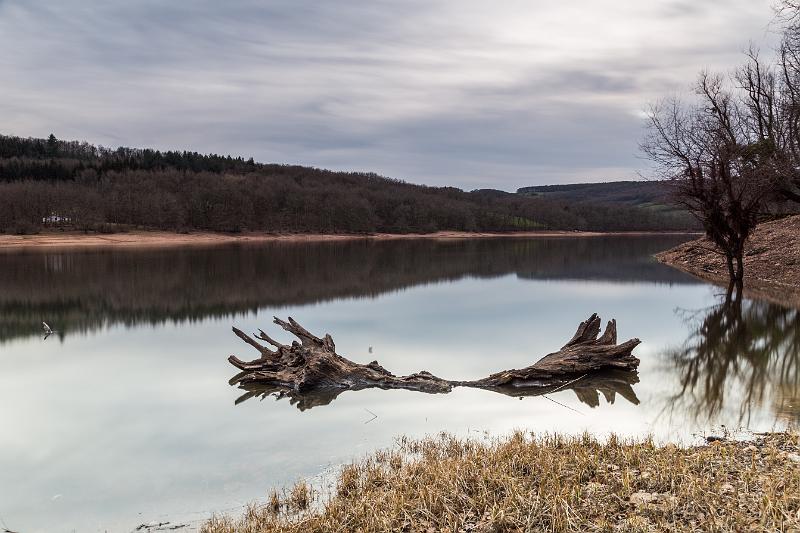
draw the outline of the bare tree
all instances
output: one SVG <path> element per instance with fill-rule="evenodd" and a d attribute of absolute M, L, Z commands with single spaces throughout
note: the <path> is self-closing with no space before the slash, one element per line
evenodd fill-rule
<path fill-rule="evenodd" d="M 776 173 L 776 189 L 783 198 L 800 204 L 800 2 L 792 0 L 782 0 L 777 7 L 777 20 L 781 23 L 783 32 L 778 54 L 779 58 L 776 80 L 776 100 L 774 105 L 779 127 L 776 131 L 775 145 L 777 158 L 775 167 Z"/>
<path fill-rule="evenodd" d="M 642 144 L 643 151 L 675 185 L 676 199 L 700 220 L 708 237 L 725 257 L 730 277 L 730 290 L 742 288 L 744 276 L 744 245 L 764 212 L 772 187 L 772 175 L 762 171 L 773 150 L 756 132 L 763 119 L 752 112 L 747 101 L 747 91 L 741 91 L 730 80 L 718 75 L 701 73 L 696 87 L 697 101 L 689 105 L 677 99 L 667 100 L 650 108 L 648 132 Z"/>
<path fill-rule="evenodd" d="M 775 65 L 762 62 L 757 49 L 751 48 L 746 55 L 746 62 L 733 76 L 744 113 L 742 123 L 747 140 L 759 158 L 760 172 L 770 179 L 775 201 L 788 201 L 800 203 L 800 28 L 784 32 Z"/>
<path fill-rule="evenodd" d="M 642 146 L 643 150 L 674 183 L 678 201 L 701 221 L 709 238 L 726 257 L 732 287 L 742 287 L 744 275 L 743 258 L 744 244 L 757 223 L 768 211 L 787 210 L 791 203 L 800 204 L 800 0 L 778 0 L 775 8 L 782 39 L 773 63 L 763 62 L 757 49 L 751 47 L 742 66 L 730 77 L 702 73 L 696 87 L 697 99 L 689 106 L 677 100 L 665 101 L 651 109 L 648 132 Z"/>

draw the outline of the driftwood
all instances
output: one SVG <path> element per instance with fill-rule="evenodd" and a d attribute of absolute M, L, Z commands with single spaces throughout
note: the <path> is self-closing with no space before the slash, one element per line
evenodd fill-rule
<path fill-rule="evenodd" d="M 287 397 L 302 410 L 329 403 L 345 390 L 360 390 L 368 388 L 405 389 L 428 393 L 447 393 L 457 386 L 481 388 L 513 396 L 535 396 L 568 388 L 574 390 L 581 400 L 591 406 L 598 405 L 598 390 L 612 403 L 617 392 L 630 401 L 639 403 L 630 385 L 639 381 L 635 370 L 640 362 L 631 352 L 641 342 L 636 338 L 617 345 L 616 321 L 612 320 L 598 339 L 602 320 L 595 314 L 581 324 L 572 339 L 558 351 L 547 355 L 527 368 L 501 371 L 479 380 L 457 381 L 443 379 L 424 371 L 405 376 L 396 376 L 374 361 L 366 365 L 353 362 L 337 354 L 333 339 L 327 334 L 321 338 L 312 334 L 291 318 L 287 322 L 274 317 L 274 322 L 298 338 L 290 345 L 279 343 L 261 330 L 253 336 L 268 345 L 263 344 L 234 327 L 233 332 L 262 355 L 256 360 L 245 362 L 232 355 L 228 361 L 242 371 L 229 381 L 247 392 L 236 403 L 252 397 L 274 395 L 281 399 Z"/>

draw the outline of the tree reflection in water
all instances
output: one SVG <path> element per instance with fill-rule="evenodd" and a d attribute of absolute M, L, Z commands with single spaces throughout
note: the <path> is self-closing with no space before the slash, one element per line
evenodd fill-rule
<path fill-rule="evenodd" d="M 694 414 L 696 419 L 708 422 L 718 420 L 723 412 L 733 409 L 740 425 L 748 426 L 754 407 L 773 408 L 777 421 L 792 423 L 800 422 L 800 311 L 761 301 L 742 300 L 737 294 L 727 296 L 722 304 L 688 315 L 687 320 L 692 324 L 692 332 L 682 347 L 669 353 L 669 360 L 676 370 L 682 388 L 671 399 L 671 409 L 686 409 Z"/>
<path fill-rule="evenodd" d="M 63 335 L 99 331 L 114 325 L 139 326 L 241 316 L 268 307 L 312 304 L 346 298 L 370 298 L 420 285 L 472 278 L 489 279 L 511 274 L 530 280 L 587 280 L 681 284 L 694 284 L 698 281 L 652 260 L 652 254 L 686 241 L 689 236 L 667 236 L 516 239 L 421 240 L 395 241 L 363 240 L 311 243 L 284 243 L 155 249 L 46 250 L 0 253 L 0 344 L 17 338 L 40 337 L 43 319 Z"/>

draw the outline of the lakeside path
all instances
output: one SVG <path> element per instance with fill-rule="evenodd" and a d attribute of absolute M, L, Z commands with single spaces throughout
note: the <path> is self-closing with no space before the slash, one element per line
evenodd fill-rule
<path fill-rule="evenodd" d="M 746 244 L 744 262 L 745 268 L 744 291 L 745 295 L 770 301 L 786 306 L 800 308 L 800 214 L 759 225 Z M 659 261 L 703 280 L 725 287 L 728 283 L 728 275 L 724 257 L 718 252 L 710 241 L 706 237 L 682 244 L 655 256 Z"/>
<path fill-rule="evenodd" d="M 0 235 L 0 251 L 24 249 L 121 247 L 136 248 L 226 244 L 234 243 L 285 242 L 321 242 L 355 240 L 386 240 L 431 239 L 445 240 L 487 238 L 545 238 L 568 237 L 631 236 L 664 235 L 669 234 L 691 234 L 684 232 L 606 232 L 550 231 L 502 233 L 445 231 L 425 234 L 286 234 L 252 233 L 231 234 L 202 232 L 184 234 L 152 231 L 134 231 L 125 233 L 107 234 L 86 234 L 78 232 L 62 232 L 31 235 Z"/>

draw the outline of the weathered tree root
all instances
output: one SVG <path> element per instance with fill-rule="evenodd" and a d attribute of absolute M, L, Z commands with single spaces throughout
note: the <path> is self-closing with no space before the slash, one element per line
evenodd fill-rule
<path fill-rule="evenodd" d="M 252 397 L 274 394 L 279 398 L 287 397 L 302 410 L 329 403 L 345 390 L 360 390 L 368 388 L 405 389 L 428 393 L 447 393 L 457 386 L 481 388 L 513 396 L 527 396 L 544 394 L 565 388 L 572 388 L 585 404 L 596 405 L 598 390 L 610 401 L 617 392 L 634 403 L 639 403 L 630 385 L 639 381 L 635 371 L 640 361 L 631 352 L 640 342 L 637 338 L 617 345 L 616 321 L 611 320 L 602 336 L 598 337 L 602 320 L 595 313 L 586 321 L 581 323 L 572 339 L 558 351 L 547 355 L 531 366 L 518 370 L 504 370 L 482 379 L 470 381 L 453 381 L 440 378 L 424 371 L 406 376 L 395 376 L 375 361 L 366 365 L 355 363 L 337 354 L 333 340 L 327 333 L 322 339 L 309 332 L 290 317 L 286 322 L 275 317 L 274 322 L 300 339 L 290 345 L 280 344 L 261 330 L 254 336 L 272 347 L 263 345 L 237 328 L 233 328 L 234 333 L 261 353 L 261 357 L 246 363 L 231 354 L 229 361 L 242 371 L 229 382 L 247 391 L 236 403 Z"/>

